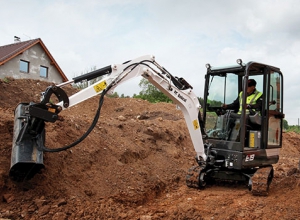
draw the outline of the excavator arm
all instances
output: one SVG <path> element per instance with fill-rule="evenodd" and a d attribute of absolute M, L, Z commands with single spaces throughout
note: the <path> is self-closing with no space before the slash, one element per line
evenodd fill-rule
<path fill-rule="evenodd" d="M 45 122 L 54 122 L 59 118 L 58 114 L 65 109 L 76 105 L 96 95 L 100 95 L 100 100 L 99 104 L 100 108 L 105 94 L 113 94 L 115 88 L 119 85 L 133 78 L 141 76 L 146 79 L 167 96 L 182 110 L 197 156 L 197 160 L 205 162 L 207 158 L 205 153 L 200 124 L 200 104 L 196 95 L 194 94 L 192 86 L 182 78 L 175 77 L 155 61 L 155 56 L 147 55 L 126 62 L 122 64 L 114 64 L 74 78 L 74 79 L 65 83 L 48 87 L 43 95 L 40 103 L 22 103 L 18 105 L 15 111 L 15 119 L 13 143 L 10 174 L 15 180 L 30 178 L 44 166 L 43 161 L 43 151 L 56 152 L 59 150 L 50 150 L 44 146 L 45 140 Z M 68 97 L 62 88 L 65 84 L 76 83 L 85 80 L 95 79 L 101 77 L 102 79 L 73 95 Z M 80 142 L 88 135 L 90 130 L 77 141 L 67 147 L 60 149 L 66 149 L 74 146 Z M 59 100 L 57 104 L 52 104 L 50 98 L 53 94 Z M 94 126 L 100 116 L 99 115 L 94 122 Z"/>

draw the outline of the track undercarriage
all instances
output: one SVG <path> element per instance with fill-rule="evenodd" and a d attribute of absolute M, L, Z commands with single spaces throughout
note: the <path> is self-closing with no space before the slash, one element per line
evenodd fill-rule
<path fill-rule="evenodd" d="M 192 188 L 203 189 L 206 185 L 214 180 L 240 181 L 244 182 L 248 181 L 248 185 L 249 189 L 253 195 L 258 196 L 267 196 L 269 191 L 269 187 L 272 181 L 274 172 L 272 165 L 269 166 L 246 170 L 235 170 L 215 168 L 210 168 L 198 166 L 194 166 L 189 169 L 186 176 L 186 182 L 187 186 Z"/>

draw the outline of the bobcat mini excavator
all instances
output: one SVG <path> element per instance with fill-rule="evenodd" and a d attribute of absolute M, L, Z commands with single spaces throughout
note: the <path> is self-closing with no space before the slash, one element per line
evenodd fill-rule
<path fill-rule="evenodd" d="M 68 149 L 78 144 L 88 136 L 98 121 L 105 94 L 112 94 L 115 88 L 122 83 L 135 77 L 142 76 L 166 95 L 182 110 L 196 154 L 197 165 L 189 169 L 186 176 L 186 183 L 188 187 L 202 188 L 211 180 L 245 181 L 254 195 L 267 195 L 269 187 L 273 177 L 273 165 L 279 161 L 279 152 L 282 143 L 283 97 L 283 77 L 279 68 L 255 62 L 251 62 L 244 64 L 240 59 L 236 65 L 225 67 L 214 67 L 207 64 L 207 72 L 205 78 L 204 101 L 202 111 L 198 98 L 193 91 L 193 87 L 184 79 L 174 76 L 156 62 L 154 56 L 146 55 L 124 63 L 111 65 L 77 77 L 70 81 L 57 85 L 50 86 L 43 92 L 40 103 L 20 103 L 15 110 L 13 141 L 10 172 L 11 178 L 17 181 L 21 181 L 31 178 L 44 167 L 43 158 L 43 152 L 56 152 Z M 53 149 L 45 146 L 45 122 L 53 123 L 59 119 L 60 112 L 96 95 L 99 95 L 99 106 L 94 119 L 90 127 L 79 139 L 67 146 Z M 248 111 L 243 107 L 240 115 L 231 110 L 221 109 L 221 104 L 230 102 L 235 99 L 241 91 L 246 94 L 247 82 L 251 77 L 257 81 L 257 89 L 263 92 L 263 105 L 260 111 Z M 102 77 L 99 81 L 69 97 L 62 88 L 66 85 L 94 79 Z M 246 106 L 246 95 L 241 95 L 242 106 Z M 53 97 L 57 99 L 57 103 L 52 103 Z"/>

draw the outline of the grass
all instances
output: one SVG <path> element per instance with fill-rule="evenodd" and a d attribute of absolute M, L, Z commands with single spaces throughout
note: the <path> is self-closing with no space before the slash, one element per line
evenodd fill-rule
<path fill-rule="evenodd" d="M 294 132 L 299 134 L 300 132 L 300 127 L 298 126 L 289 126 L 289 129 L 288 127 L 287 132 Z"/>

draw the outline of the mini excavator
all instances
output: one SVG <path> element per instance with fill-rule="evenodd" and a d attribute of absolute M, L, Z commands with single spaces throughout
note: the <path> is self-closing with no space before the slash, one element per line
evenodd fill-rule
<path fill-rule="evenodd" d="M 193 91 L 193 87 L 183 78 L 174 76 L 156 62 L 155 57 L 151 55 L 147 55 L 119 64 L 110 65 L 86 74 L 76 77 L 69 81 L 58 85 L 50 86 L 43 92 L 40 103 L 21 103 L 15 108 L 13 142 L 9 175 L 14 181 L 23 181 L 31 178 L 44 167 L 43 158 L 43 152 L 57 152 L 71 148 L 78 144 L 86 138 L 95 126 L 99 118 L 105 94 L 112 94 L 117 86 L 133 78 L 142 76 L 167 96 L 181 109 L 196 153 L 196 165 L 187 170 L 186 183 L 188 187 L 200 189 L 205 187 L 211 180 L 232 181 L 245 181 L 253 195 L 267 196 L 274 173 L 273 164 L 278 163 L 280 150 L 282 144 L 283 106 L 283 76 L 279 68 L 256 62 L 243 63 L 241 59 L 237 59 L 237 64 L 224 67 L 215 67 L 208 64 L 205 78 L 204 99 L 201 107 L 199 99 Z M 49 122 L 53 123 L 59 119 L 60 112 L 96 95 L 99 95 L 99 105 L 93 122 L 84 134 L 79 139 L 67 146 L 53 149 L 45 146 L 45 123 Z M 262 92 L 262 108 L 258 111 L 247 110 L 246 98 L 247 83 L 250 78 L 256 80 L 257 84 L 256 89 Z M 102 78 L 88 87 L 68 97 L 63 89 L 64 85 L 96 79 Z M 240 113 L 233 110 L 226 110 L 221 107 L 222 103 L 228 103 L 233 101 L 242 90 Z M 53 96 L 58 100 L 52 104 Z"/>

